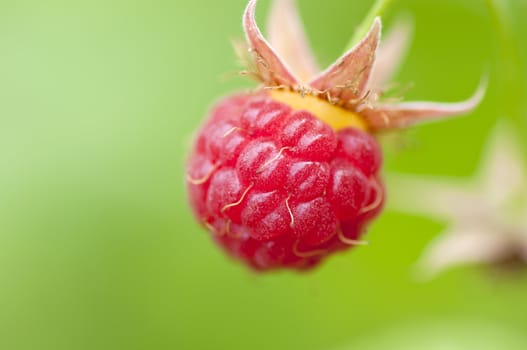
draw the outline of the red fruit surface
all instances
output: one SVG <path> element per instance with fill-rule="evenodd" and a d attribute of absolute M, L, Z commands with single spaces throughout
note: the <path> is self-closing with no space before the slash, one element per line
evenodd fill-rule
<path fill-rule="evenodd" d="M 301 270 L 312 268 L 333 252 L 350 248 L 360 240 L 368 223 L 381 211 L 384 200 L 384 190 L 378 174 L 382 163 L 381 151 L 375 139 L 365 131 L 349 128 L 336 131 L 309 112 L 293 110 L 285 104 L 275 101 L 266 92 L 228 97 L 214 107 L 208 119 L 199 131 L 187 166 L 187 188 L 190 202 L 197 219 L 207 227 L 215 240 L 229 255 L 244 262 L 255 270 L 267 270 L 285 268 Z"/>

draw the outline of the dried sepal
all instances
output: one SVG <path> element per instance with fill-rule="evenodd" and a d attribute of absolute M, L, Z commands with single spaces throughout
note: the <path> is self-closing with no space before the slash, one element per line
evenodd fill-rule
<path fill-rule="evenodd" d="M 310 47 L 294 0 L 274 0 L 268 22 L 267 29 L 268 38 L 270 44 L 280 56 L 294 71 L 294 72 L 302 82 L 306 82 L 318 73 L 319 69 L 314 56 Z"/>
<path fill-rule="evenodd" d="M 297 86 L 298 80 L 293 74 L 280 57 L 265 39 L 258 27 L 255 20 L 255 9 L 257 0 L 251 0 L 246 8 L 243 19 L 243 25 L 248 43 L 249 43 L 249 49 L 252 55 L 257 68 L 257 72 L 262 82 L 268 86 Z"/>
<path fill-rule="evenodd" d="M 400 22 L 390 34 L 384 44 L 380 44 L 381 28 L 381 18 L 375 18 L 369 31 L 360 42 L 342 56 L 325 70 L 309 80 L 317 70 L 314 58 L 309 47 L 293 0 L 275 0 L 269 24 L 269 32 L 272 45 L 264 39 L 255 21 L 254 14 L 257 0 L 251 0 L 246 9 L 243 22 L 249 49 L 248 74 L 260 81 L 267 88 L 283 88 L 299 92 L 301 96 L 312 94 L 357 114 L 363 118 L 372 132 L 404 128 L 417 123 L 467 113 L 476 108 L 483 98 L 486 88 L 486 79 L 482 83 L 474 95 L 466 101 L 454 103 L 414 102 L 402 102 L 398 103 L 382 101 L 386 84 L 397 68 L 405 52 L 411 30 L 408 22 Z"/>
<path fill-rule="evenodd" d="M 380 43 L 377 51 L 375 63 L 371 75 L 369 83 L 369 90 L 376 92 L 380 92 L 384 90 L 401 64 L 408 49 L 413 30 L 413 25 L 410 19 L 404 18 L 398 20 L 390 29 L 386 35 L 383 35 L 383 39 Z"/>
<path fill-rule="evenodd" d="M 468 113 L 477 107 L 484 97 L 487 85 L 487 80 L 483 79 L 475 93 L 468 99 L 464 101 L 455 103 L 416 102 L 406 102 L 391 104 L 380 104 L 373 107 L 365 105 L 360 108 L 360 112 L 366 119 L 371 128 L 376 131 L 405 128 L 417 123 L 420 123 Z"/>
<path fill-rule="evenodd" d="M 527 264 L 527 186 L 524 181 L 527 168 L 520 154 L 521 149 L 516 142 L 512 131 L 504 125 L 499 125 L 489 143 L 479 170 L 472 180 L 437 178 L 428 178 L 412 176 L 391 176 L 389 184 L 392 189 L 392 207 L 397 210 L 425 215 L 449 222 L 449 228 L 430 243 L 419 260 L 419 271 L 423 277 L 432 277 L 445 270 L 460 265 L 475 264 L 501 268 L 512 266 L 525 268 Z"/>
<path fill-rule="evenodd" d="M 366 94 L 366 90 L 375 59 L 376 51 L 380 41 L 381 25 L 382 27 L 380 18 L 376 18 L 366 36 L 354 47 L 343 55 L 338 60 L 310 82 L 309 85 L 313 88 L 320 91 L 329 93 L 332 99 L 338 100 L 339 104 L 345 106 L 352 106 L 358 103 L 361 98 Z"/>
<path fill-rule="evenodd" d="M 495 203 L 496 206 L 505 206 L 508 201 L 522 193 L 527 191 L 527 168 L 522 160 L 521 147 L 516 139 L 512 136 L 513 132 L 505 127 L 505 125 L 500 125 L 494 136 L 490 141 L 485 153 L 486 155 L 486 161 L 480 166 L 479 173 L 482 174 L 480 181 L 484 189 L 489 202 Z"/>
<path fill-rule="evenodd" d="M 422 258 L 419 262 L 417 267 L 420 277 L 430 278 L 446 270 L 460 265 L 473 264 L 500 264 L 509 260 L 512 254 L 523 254 L 527 259 L 527 245 L 522 245 L 511 237 L 500 236 L 493 232 L 491 227 L 484 228 L 466 227 L 462 227 L 453 228 L 443 233 L 430 244 L 424 252 Z"/>

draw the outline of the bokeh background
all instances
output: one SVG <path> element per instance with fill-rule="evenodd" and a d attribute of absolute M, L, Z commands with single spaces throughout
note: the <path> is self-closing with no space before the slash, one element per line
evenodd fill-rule
<path fill-rule="evenodd" d="M 68 1 L 64 0 L 1 0 L 0 5 L 0 350 L 30 349 L 404 349 L 527 349 L 527 281 L 523 278 L 498 278 L 474 267 L 455 269 L 427 282 L 415 280 L 413 267 L 424 246 L 448 224 L 388 209 L 369 231 L 370 246 L 333 257 L 309 275 L 286 272 L 258 276 L 225 258 L 191 217 L 184 190 L 184 161 L 195 130 L 213 101 L 226 93 L 253 85 L 239 77 L 230 39 L 241 37 L 241 15 L 247 1 L 117 0 Z M 490 72 L 490 88 L 484 103 L 468 117 L 420 127 L 385 145 L 386 172 L 470 177 L 477 168 L 482 149 L 493 127 L 516 92 L 513 84 L 503 84 L 503 64 L 492 19 L 484 0 L 395 0 L 386 17 L 387 27 L 397 14 L 411 15 L 416 29 L 413 43 L 397 81 L 414 83 L 406 97 L 414 99 L 457 100 L 469 97 L 484 72 Z M 298 1 L 312 43 L 323 65 L 336 58 L 371 4 L 369 0 Z M 510 1 L 514 35 L 519 39 L 520 54 L 525 58 L 527 40 L 526 1 Z M 257 17 L 263 25 L 269 2 L 261 0 Z M 515 73 L 518 82 L 527 81 L 527 76 Z"/>

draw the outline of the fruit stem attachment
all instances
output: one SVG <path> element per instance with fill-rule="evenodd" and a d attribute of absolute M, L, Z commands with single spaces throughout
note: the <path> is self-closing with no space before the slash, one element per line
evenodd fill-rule
<path fill-rule="evenodd" d="M 366 34 L 369 30 L 373 22 L 376 17 L 382 17 L 383 15 L 391 4 L 393 0 L 377 0 L 372 7 L 364 19 L 356 30 L 352 38 L 348 43 L 346 47 L 345 51 L 347 51 L 354 47 Z"/>

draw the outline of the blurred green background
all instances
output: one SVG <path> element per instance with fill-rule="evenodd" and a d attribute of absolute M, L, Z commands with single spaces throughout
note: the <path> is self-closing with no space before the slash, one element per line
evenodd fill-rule
<path fill-rule="evenodd" d="M 424 246 L 448 224 L 389 210 L 370 228 L 370 246 L 334 257 L 310 274 L 282 273 L 255 275 L 225 257 L 191 218 L 184 192 L 184 162 L 193 134 L 212 102 L 228 92 L 253 85 L 236 76 L 237 68 L 229 39 L 241 37 L 241 15 L 247 0 L 214 1 L 122 0 L 107 1 L 21 0 L 0 2 L 0 350 L 35 349 L 523 349 L 527 348 L 527 280 L 491 278 L 476 268 L 458 268 L 426 283 L 415 281 L 412 269 Z M 386 173 L 398 172 L 469 177 L 477 168 L 482 147 L 512 91 L 503 91 L 495 31 L 484 0 L 396 0 L 386 19 L 387 26 L 400 12 L 413 16 L 416 30 L 413 45 L 397 79 L 415 84 L 406 97 L 413 99 L 458 100 L 471 95 L 484 71 L 492 73 L 488 96 L 479 109 L 468 117 L 425 126 L 404 133 L 404 147 L 386 147 Z M 314 48 L 323 65 L 335 59 L 368 9 L 372 1 L 298 1 Z M 527 45 L 526 1 L 510 1 L 516 23 L 514 30 L 524 59 Z M 268 1 L 260 1 L 257 13 L 262 24 L 269 6 Z"/>

